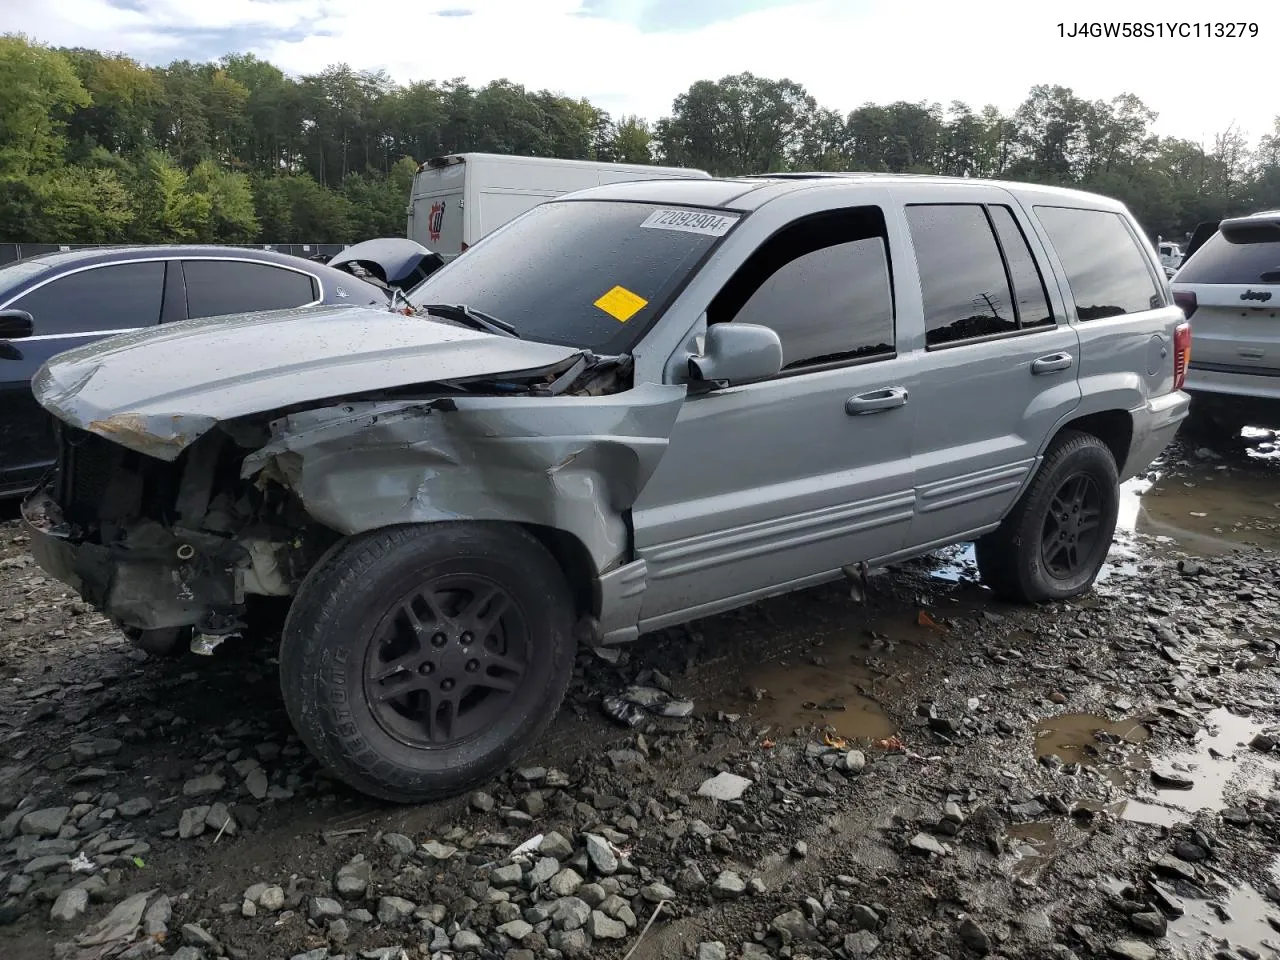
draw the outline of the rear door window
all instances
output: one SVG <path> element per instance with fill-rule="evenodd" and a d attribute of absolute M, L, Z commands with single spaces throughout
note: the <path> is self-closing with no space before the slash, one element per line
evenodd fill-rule
<path fill-rule="evenodd" d="M 1164 297 L 1150 269 L 1148 260 L 1120 214 L 1109 211 L 1036 205 L 1035 211 L 1057 253 L 1065 272 L 1079 320 L 1087 321 L 1157 309 L 1164 305 Z"/>
<path fill-rule="evenodd" d="M 926 342 L 929 347 L 1016 332 L 1018 324 L 1013 295 L 997 241 L 982 205 L 974 204 L 908 205 L 906 215 L 920 276 L 926 327 Z"/>
<path fill-rule="evenodd" d="M 1280 282 L 1280 242 L 1273 241 L 1251 242 L 1230 242 L 1220 233 L 1215 233 L 1185 264 L 1176 277 L 1177 283 L 1218 284 L 1251 284 Z"/>
<path fill-rule="evenodd" d="M 165 261 L 149 261 L 102 265 L 62 276 L 31 291 L 10 304 L 8 308 L 25 310 L 33 316 L 36 336 L 80 334 L 130 330 L 159 324 L 164 287 Z"/>
<path fill-rule="evenodd" d="M 183 262 L 187 291 L 188 317 L 197 318 L 298 307 L 320 300 L 318 282 L 309 274 L 268 264 L 240 261 L 188 260 Z"/>

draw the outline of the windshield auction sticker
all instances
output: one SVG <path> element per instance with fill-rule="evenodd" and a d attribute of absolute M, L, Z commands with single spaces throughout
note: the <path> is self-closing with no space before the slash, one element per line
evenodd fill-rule
<path fill-rule="evenodd" d="M 692 210 L 657 210 L 639 226 L 649 229 L 659 229 L 719 237 L 725 235 L 740 218 L 736 216 L 729 216 Z"/>
<path fill-rule="evenodd" d="M 646 299 L 617 284 L 593 303 L 594 305 L 621 323 L 625 323 L 649 303 Z"/>

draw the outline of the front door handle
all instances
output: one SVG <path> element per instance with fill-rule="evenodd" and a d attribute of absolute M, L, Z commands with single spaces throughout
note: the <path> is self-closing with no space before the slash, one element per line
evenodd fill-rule
<path fill-rule="evenodd" d="M 1070 353 L 1059 353 L 1035 359 L 1031 366 L 1032 375 L 1042 375 L 1066 371 L 1072 367 L 1074 360 Z"/>
<path fill-rule="evenodd" d="M 853 416 L 875 413 L 906 405 L 908 397 L 908 391 L 902 387 L 891 387 L 851 397 L 845 402 L 845 410 L 848 415 Z"/>

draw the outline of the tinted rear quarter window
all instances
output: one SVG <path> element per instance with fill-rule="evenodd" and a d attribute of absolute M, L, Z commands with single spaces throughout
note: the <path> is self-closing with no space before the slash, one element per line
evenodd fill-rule
<path fill-rule="evenodd" d="M 1023 328 L 1054 324 L 1054 318 L 1042 276 L 1025 236 L 1009 208 L 1001 205 L 991 205 L 988 210 L 1005 256 L 1013 286 L 1019 320 Z"/>
<path fill-rule="evenodd" d="M 1280 281 L 1280 242 L 1272 241 L 1237 243 L 1230 242 L 1220 233 L 1216 233 L 1189 259 L 1176 276 L 1177 283 L 1220 284 L 1246 284 L 1275 283 Z M 1262 279 L 1264 274 L 1268 276 L 1267 280 Z"/>
<path fill-rule="evenodd" d="M 1086 321 L 1147 311 L 1164 306 L 1163 295 L 1150 271 L 1147 258 L 1120 214 L 1114 212 L 1064 207 L 1036 206 L 1035 211 L 1057 253 L 1065 272 L 1079 320 Z"/>
<path fill-rule="evenodd" d="M 298 307 L 320 299 L 316 281 L 308 274 L 266 264 L 238 261 L 191 260 L 182 262 L 187 289 L 188 317 L 196 318 Z"/>
<path fill-rule="evenodd" d="M 162 260 L 138 263 L 108 264 L 87 269 L 55 279 L 18 298 L 10 307 L 27 311 L 33 315 L 36 335 L 70 334 L 132 329 L 156 325 L 159 321 L 163 296 L 165 264 Z"/>

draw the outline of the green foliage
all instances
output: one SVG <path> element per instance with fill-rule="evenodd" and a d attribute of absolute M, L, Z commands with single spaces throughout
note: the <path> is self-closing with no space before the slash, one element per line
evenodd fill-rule
<path fill-rule="evenodd" d="M 1200 222 L 1254 209 L 1280 207 L 1280 122 L 1253 146 L 1233 127 L 1205 145 L 1152 135 L 1155 115 L 1132 93 L 1090 102 L 1063 86 L 1036 85 L 1012 114 L 957 102 L 866 104 L 848 113 L 821 107 L 799 83 L 744 73 L 696 83 L 675 99 L 670 114 L 654 123 L 632 116 L 615 119 L 589 102 L 502 79 L 475 89 L 459 77 L 397 86 L 383 73 L 338 64 L 297 79 L 251 54 L 231 54 L 212 64 L 181 61 L 150 69 L 125 56 L 86 49 L 54 49 L 19 35 L 0 35 L 0 240 L 53 241 L 353 242 L 375 236 L 404 235 L 406 206 L 417 161 L 451 152 L 482 151 L 630 163 L 668 163 L 735 175 L 796 169 L 912 172 L 1015 179 L 1093 189 L 1125 201 L 1151 232 L 1175 237 Z"/>
<path fill-rule="evenodd" d="M 66 56 L 45 46 L 33 43 L 20 35 L 0 35 L 0 173 L 29 175 L 57 165 L 65 148 L 64 132 L 67 117 L 74 109 L 88 107 L 90 99 Z"/>
<path fill-rule="evenodd" d="M 116 172 L 109 169 L 71 166 L 43 175 L 35 182 L 39 203 L 39 219 L 47 230 L 54 226 L 82 243 L 99 243 L 120 242 L 128 237 L 136 216 L 131 194 Z"/>

